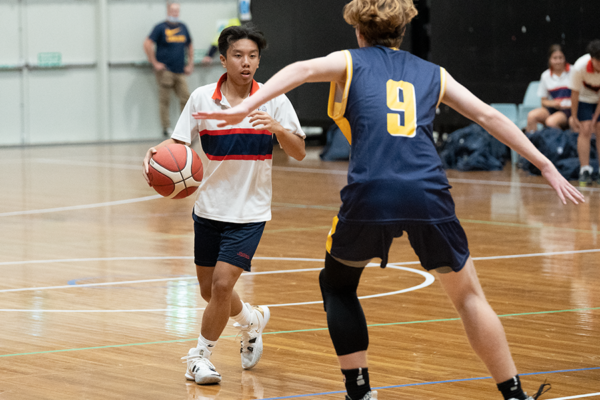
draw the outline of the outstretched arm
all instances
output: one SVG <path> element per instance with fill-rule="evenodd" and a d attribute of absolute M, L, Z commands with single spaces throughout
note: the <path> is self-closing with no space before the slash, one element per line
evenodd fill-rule
<path fill-rule="evenodd" d="M 529 140 L 517 126 L 501 113 L 483 102 L 448 74 L 447 79 L 446 89 L 442 102 L 466 117 L 477 123 L 496 138 L 524 157 L 532 163 L 541 171 L 542 175 L 556 192 L 561 201 L 566 205 L 566 198 L 576 204 L 585 201 L 583 195 L 562 176 L 555 167 Z"/>
<path fill-rule="evenodd" d="M 342 83 L 345 81 L 346 67 L 346 60 L 345 55 L 341 52 L 336 52 L 324 57 L 297 62 L 289 65 L 281 70 L 265 83 L 263 87 L 254 94 L 246 99 L 237 106 L 223 111 L 209 112 L 198 112 L 191 115 L 197 119 L 215 119 L 225 121 L 217 126 L 221 127 L 238 124 L 253 110 L 257 109 L 260 105 L 305 83 L 310 82 L 338 82 Z"/>

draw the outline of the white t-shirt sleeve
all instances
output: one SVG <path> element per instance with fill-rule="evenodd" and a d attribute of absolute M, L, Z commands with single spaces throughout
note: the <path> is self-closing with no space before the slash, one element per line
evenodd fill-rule
<path fill-rule="evenodd" d="M 578 68 L 573 68 L 571 71 L 571 79 L 569 83 L 569 88 L 572 90 L 580 92 L 583 86 L 583 75 L 582 71 Z"/>
<path fill-rule="evenodd" d="M 195 92 L 190 97 L 181 113 L 171 137 L 184 142 L 189 145 L 198 134 L 199 131 L 198 126 L 198 121 L 192 117 L 192 113 L 198 112 L 194 104 Z"/>
<path fill-rule="evenodd" d="M 300 123 L 296 113 L 291 103 L 286 95 L 281 95 L 274 99 L 274 113 L 273 118 L 282 125 L 282 127 L 300 137 L 306 138 L 306 134 L 302 131 Z"/>

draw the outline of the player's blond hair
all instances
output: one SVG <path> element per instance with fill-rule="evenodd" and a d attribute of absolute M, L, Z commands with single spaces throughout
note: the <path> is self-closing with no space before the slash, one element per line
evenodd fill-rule
<path fill-rule="evenodd" d="M 344 18 L 347 23 L 358 28 L 359 32 L 370 45 L 382 45 L 388 47 L 399 47 L 402 41 L 406 27 L 410 22 L 418 13 L 413 3 L 413 0 L 353 0 L 344 7 Z"/>

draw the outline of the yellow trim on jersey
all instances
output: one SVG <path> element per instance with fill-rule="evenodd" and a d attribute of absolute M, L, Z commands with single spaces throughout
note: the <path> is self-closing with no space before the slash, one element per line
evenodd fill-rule
<path fill-rule="evenodd" d="M 447 74 L 446 70 L 442 67 L 440 67 L 440 83 L 441 85 L 439 99 L 436 108 L 439 107 L 440 104 L 445 94 L 446 88 L 446 83 L 447 79 L 446 74 Z"/>
<path fill-rule="evenodd" d="M 348 50 L 342 50 L 346 58 L 346 80 L 342 96 L 341 102 L 337 102 L 335 101 L 337 86 L 336 82 L 331 82 L 330 87 L 330 92 L 328 104 L 328 116 L 334 120 L 350 144 L 351 144 L 351 128 L 348 120 L 344 116 L 347 104 L 348 96 L 353 74 L 352 56 Z"/>
<path fill-rule="evenodd" d="M 333 219 L 332 227 L 328 235 L 327 241 L 326 244 L 326 249 L 329 254 L 331 252 L 332 244 L 332 236 L 335 232 L 336 230 L 337 224 L 339 220 L 337 216 L 336 215 Z"/>

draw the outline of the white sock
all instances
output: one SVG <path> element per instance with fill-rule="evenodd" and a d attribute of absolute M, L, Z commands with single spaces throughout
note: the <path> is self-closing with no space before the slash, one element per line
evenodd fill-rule
<path fill-rule="evenodd" d="M 580 174 L 584 174 L 582 173 L 587 170 L 591 175 L 593 171 L 593 168 L 589 165 L 584 165 L 586 166 L 581 166 L 580 170 Z"/>
<path fill-rule="evenodd" d="M 209 350 L 211 354 L 214 349 L 217 343 L 217 341 L 211 341 L 205 338 L 200 334 L 198 341 L 197 347 L 201 348 L 205 348 Z M 210 358 L 210 353 L 208 357 L 204 357 L 208 359 Z"/>
<path fill-rule="evenodd" d="M 250 311 L 242 301 L 242 310 L 238 315 L 231 317 L 233 320 L 243 326 L 248 326 L 251 322 L 252 315 Z"/>

